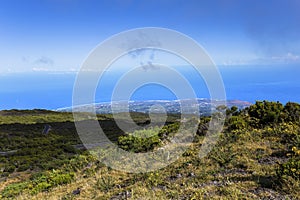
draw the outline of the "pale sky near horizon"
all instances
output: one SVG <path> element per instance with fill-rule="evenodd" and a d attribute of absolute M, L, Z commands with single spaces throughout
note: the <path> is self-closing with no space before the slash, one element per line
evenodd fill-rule
<path fill-rule="evenodd" d="M 31 71 L 63 71 L 78 70 L 84 60 L 92 49 L 96 47 L 99 43 L 113 35 L 129 29 L 144 27 L 162 27 L 176 30 L 193 38 L 203 47 L 218 65 L 271 64 L 300 64 L 300 0 L 214 0 L 210 1 L 186 0 L 81 0 L 0 0 L 0 72 Z"/>

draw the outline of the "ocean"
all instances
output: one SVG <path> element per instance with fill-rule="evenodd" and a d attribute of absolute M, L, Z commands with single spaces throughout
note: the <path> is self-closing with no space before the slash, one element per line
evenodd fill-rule
<path fill-rule="evenodd" d="M 290 101 L 300 103 L 300 65 L 276 65 L 272 66 L 264 65 L 248 66 L 244 65 L 242 66 L 220 66 L 218 67 L 224 83 L 226 94 L 228 100 L 238 100 L 247 101 L 253 103 L 257 100 L 279 101 L 283 103 Z M 73 87 L 77 74 L 74 72 L 25 72 L 23 73 L 6 73 L 0 74 L 0 110 L 11 109 L 32 109 L 36 108 L 43 109 L 55 109 L 72 106 L 72 97 Z M 140 88 L 132 95 L 131 100 L 169 100 L 176 99 L 176 95 L 166 88 L 155 84 L 149 84 Z M 211 98 L 203 80 L 193 72 L 185 69 L 181 72 L 191 84 L 198 98 Z M 113 78 L 104 79 L 100 83 L 95 96 L 95 103 L 110 101 L 111 92 L 119 76 Z"/>

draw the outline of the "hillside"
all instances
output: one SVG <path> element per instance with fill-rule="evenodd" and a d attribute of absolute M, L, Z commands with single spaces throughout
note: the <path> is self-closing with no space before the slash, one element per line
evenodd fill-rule
<path fill-rule="evenodd" d="M 226 109 L 227 116 L 224 129 L 216 146 L 205 158 L 200 159 L 198 155 L 200 147 L 207 132 L 209 117 L 201 117 L 197 134 L 192 145 L 177 161 L 167 167 L 154 172 L 133 174 L 114 170 L 102 164 L 84 149 L 76 132 L 71 113 L 57 112 L 42 110 L 21 111 L 17 110 L 5 111 L 0 111 L 0 197 L 4 199 L 297 199 L 300 195 L 300 105 L 296 103 L 288 103 L 284 105 L 278 102 L 263 101 L 239 110 L 236 106 Z M 107 114 L 98 115 L 98 120 L 107 136 L 124 150 L 135 152 L 145 152 L 154 150 L 163 145 L 178 129 L 178 120 L 180 116 L 175 114 L 169 115 L 167 122 L 163 127 L 154 126 L 143 129 L 149 120 L 148 115 L 143 113 L 132 113 L 133 120 L 140 126 L 142 130 L 131 130 L 129 125 L 127 130 L 123 131 L 118 128 L 111 115 Z M 149 134 L 156 133 L 147 139 L 134 137 L 135 134 Z M 51 129 L 47 135 L 42 133 L 46 125 L 50 125 Z"/>

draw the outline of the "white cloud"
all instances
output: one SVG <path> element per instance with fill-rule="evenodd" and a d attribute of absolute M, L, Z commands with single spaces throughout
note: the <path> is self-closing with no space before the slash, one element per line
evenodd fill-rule
<path fill-rule="evenodd" d="M 32 71 L 39 72 L 43 72 L 54 71 L 48 68 L 35 67 L 31 69 L 33 70 Z"/>
<path fill-rule="evenodd" d="M 229 59 L 223 62 L 222 65 L 229 65 L 227 66 L 234 65 L 255 65 L 260 64 L 264 65 L 275 64 L 291 64 L 300 63 L 300 55 L 297 55 L 290 52 L 286 53 L 287 54 L 282 55 L 267 57 L 259 57 L 251 59 Z"/>
<path fill-rule="evenodd" d="M 300 61 L 300 56 L 298 55 L 296 55 L 292 53 L 288 52 L 287 54 L 279 56 L 273 56 L 271 59 L 275 61 L 285 62 L 287 63 Z"/>

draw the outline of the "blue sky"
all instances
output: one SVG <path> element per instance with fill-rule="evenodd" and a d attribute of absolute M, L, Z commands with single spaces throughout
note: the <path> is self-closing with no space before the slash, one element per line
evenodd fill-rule
<path fill-rule="evenodd" d="M 162 27 L 177 30 L 193 38 L 204 47 L 215 62 L 220 65 L 267 64 L 287 64 L 300 63 L 300 0 L 213 0 L 209 1 L 195 0 L 25 0 L 0 0 L 0 72 L 43 70 L 65 71 L 78 69 L 91 50 L 102 41 L 112 35 L 129 29 L 143 27 Z"/>

